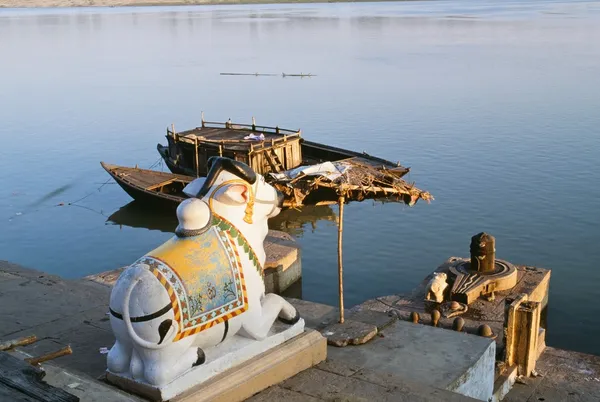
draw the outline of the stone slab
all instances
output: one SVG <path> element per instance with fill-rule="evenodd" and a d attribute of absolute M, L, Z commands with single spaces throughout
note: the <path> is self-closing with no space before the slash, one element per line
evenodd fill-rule
<path fill-rule="evenodd" d="M 311 330 L 298 336 L 275 348 L 270 350 L 243 364 L 224 373 L 207 383 L 173 400 L 173 402 L 235 402 L 242 401 L 268 387 L 281 382 L 313 366 L 326 359 L 327 349 L 325 339 L 317 331 Z M 287 399 L 279 399 L 287 402 Z"/>
<path fill-rule="evenodd" d="M 333 323 L 339 319 L 339 309 L 333 306 L 297 299 L 285 297 L 285 299 L 293 305 L 299 313 L 301 317 L 305 320 L 306 326 L 313 329 L 320 330 Z"/>
<path fill-rule="evenodd" d="M 344 323 L 335 322 L 322 330 L 322 334 L 327 337 L 328 344 L 333 346 L 342 347 L 349 345 L 360 345 L 366 343 L 375 337 L 378 331 L 377 327 L 371 324 L 367 324 L 359 321 L 345 320 Z"/>
<path fill-rule="evenodd" d="M 376 327 L 379 332 L 397 320 L 397 317 L 384 312 L 370 310 L 363 308 L 360 304 L 347 312 L 345 315 L 346 318 L 353 321 L 358 321 L 363 323 L 372 325 Z"/>
<path fill-rule="evenodd" d="M 159 387 L 134 380 L 130 375 L 116 374 L 107 370 L 107 381 L 123 389 L 154 399 L 164 401 L 172 399 L 196 386 L 200 385 L 222 373 L 282 344 L 290 339 L 303 333 L 304 329 L 304 320 L 300 319 L 297 323 L 291 326 L 276 322 L 265 339 L 261 341 L 254 340 L 240 335 L 236 335 L 214 347 L 205 349 L 206 361 L 202 365 L 192 368 L 185 373 L 169 383 Z"/>
<path fill-rule="evenodd" d="M 285 389 L 278 386 L 272 386 L 266 390 L 246 400 L 248 402 L 272 402 L 276 401 L 297 402 L 318 402 L 322 400 L 302 393 Z"/>
<path fill-rule="evenodd" d="M 297 261 L 301 258 L 300 253 L 300 247 L 296 240 L 290 235 L 284 232 L 272 230 L 269 230 L 264 245 L 266 255 L 265 270 L 280 268 L 285 271 Z"/>
<path fill-rule="evenodd" d="M 301 260 L 297 259 L 290 265 L 284 269 L 282 265 L 269 269 L 265 269 L 264 281 L 265 285 L 265 289 L 267 293 L 281 294 L 287 290 L 301 279 L 302 273 L 302 267 Z"/>
<path fill-rule="evenodd" d="M 568 401 L 595 401 L 600 400 L 600 356 L 597 356 L 547 347 L 537 362 L 536 371 L 538 376 L 525 379 L 524 383 L 517 382 L 511 390 L 503 400 L 508 402 L 535 401 L 557 402 Z"/>
<path fill-rule="evenodd" d="M 315 367 L 304 371 L 280 384 L 279 388 L 307 396 L 304 400 L 310 401 L 317 400 L 321 401 L 358 402 L 427 402 L 438 401 L 452 402 L 461 401 L 470 402 L 476 400 L 456 393 L 430 386 L 412 382 L 394 375 L 378 372 L 370 372 L 364 375 L 357 374 L 350 376 L 346 376 L 319 369 Z M 261 401 L 258 396 L 249 401 Z M 284 399 L 269 399 L 269 401 L 284 401 Z"/>
<path fill-rule="evenodd" d="M 502 373 L 498 375 L 494 383 L 494 393 L 490 402 L 497 402 L 502 401 L 505 397 L 510 391 L 514 385 L 517 377 L 517 366 L 512 366 L 505 369 Z"/>
<path fill-rule="evenodd" d="M 434 387 L 454 391 L 473 398 L 487 401 L 493 394 L 495 363 L 495 344 L 492 340 L 481 337 L 403 321 L 397 321 L 385 329 L 369 343 L 358 347 L 330 348 L 328 353 L 331 360 L 347 363 L 361 368 L 379 372 L 392 374 L 408 381 L 415 382 Z"/>

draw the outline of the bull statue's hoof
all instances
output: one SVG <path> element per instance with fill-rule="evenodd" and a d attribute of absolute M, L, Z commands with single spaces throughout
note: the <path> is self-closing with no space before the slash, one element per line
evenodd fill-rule
<path fill-rule="evenodd" d="M 206 360 L 206 356 L 204 352 L 201 348 L 198 348 L 197 351 L 197 355 L 198 357 L 196 361 L 192 366 L 193 367 L 195 367 L 204 364 L 204 363 Z"/>
<path fill-rule="evenodd" d="M 297 309 L 296 311 L 296 315 L 291 319 L 286 319 L 282 317 L 278 317 L 279 320 L 284 323 L 288 325 L 293 325 L 297 323 L 300 319 L 301 318 L 299 313 Z"/>

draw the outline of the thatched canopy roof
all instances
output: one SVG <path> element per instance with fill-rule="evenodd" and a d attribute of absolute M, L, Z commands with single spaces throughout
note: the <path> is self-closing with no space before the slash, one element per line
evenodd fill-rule
<path fill-rule="evenodd" d="M 338 196 L 343 196 L 349 201 L 361 201 L 365 199 L 384 199 L 402 202 L 412 206 L 420 199 L 429 202 L 434 199 L 430 193 L 419 189 L 412 183 L 407 182 L 402 177 L 410 170 L 405 168 L 401 169 L 390 169 L 383 166 L 377 166 L 369 161 L 357 157 L 335 162 L 328 162 L 314 166 L 302 167 L 286 172 L 272 175 L 272 183 L 289 198 L 294 199 L 293 206 L 301 206 L 309 196 L 319 197 L 318 193 L 335 191 Z M 316 205 L 336 203 L 328 195 L 328 201 L 316 202 Z"/>

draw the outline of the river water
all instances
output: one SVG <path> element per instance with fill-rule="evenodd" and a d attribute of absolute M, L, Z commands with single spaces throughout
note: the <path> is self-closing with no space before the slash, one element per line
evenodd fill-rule
<path fill-rule="evenodd" d="M 32 10 L 0 10 L 0 184 L 0 258 L 67 277 L 78 277 L 126 265 L 169 238 L 174 218 L 140 210 L 118 186 L 110 182 L 98 162 L 161 168 L 155 147 L 172 122 L 179 131 L 199 125 L 202 110 L 208 120 L 248 123 L 254 115 L 259 124 L 301 129 L 307 139 L 375 154 L 413 168 L 408 178 L 433 194 L 436 201 L 409 206 L 368 202 L 348 204 L 345 213 L 344 261 L 346 304 L 351 306 L 371 297 L 409 291 L 450 255 L 468 256 L 470 236 L 484 230 L 496 236 L 498 258 L 552 269 L 548 344 L 599 354 L 600 262 L 600 2 L 513 1 L 419 1 L 402 3 L 331 4 Z M 325 207 L 279 217 L 271 226 L 288 230 L 298 237 L 303 249 L 302 298 L 335 305 L 337 290 L 335 209 Z M 312 78 L 219 76 L 219 72 L 312 73 Z"/>

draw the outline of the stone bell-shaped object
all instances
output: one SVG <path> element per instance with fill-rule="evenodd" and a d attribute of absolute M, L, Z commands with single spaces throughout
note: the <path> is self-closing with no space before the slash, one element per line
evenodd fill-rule
<path fill-rule="evenodd" d="M 515 286 L 517 282 L 517 272 L 515 267 L 508 262 L 495 259 L 495 237 L 483 232 L 477 234 L 471 238 L 470 251 L 470 261 L 461 261 L 450 267 L 450 272 L 456 277 L 450 293 L 451 299 L 463 303 L 470 304 L 482 295 L 489 295 L 497 291 L 508 290 Z"/>

